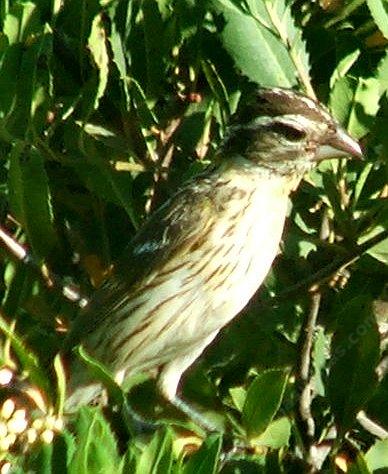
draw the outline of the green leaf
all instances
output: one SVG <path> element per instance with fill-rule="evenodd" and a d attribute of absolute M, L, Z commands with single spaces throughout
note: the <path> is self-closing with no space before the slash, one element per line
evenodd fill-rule
<path fill-rule="evenodd" d="M 242 387 L 233 387 L 229 389 L 229 393 L 232 399 L 234 406 L 241 412 L 242 412 L 246 398 L 246 390 Z"/>
<path fill-rule="evenodd" d="M 172 466 L 173 458 L 172 431 L 168 428 L 162 430 L 158 430 L 150 441 L 143 450 L 136 466 L 136 474 L 170 474 Z"/>
<path fill-rule="evenodd" d="M 337 119 L 345 126 L 352 136 L 356 138 L 361 138 L 370 131 L 379 107 L 379 101 L 381 93 L 379 81 L 374 78 L 364 78 L 360 77 L 356 79 L 345 77 L 336 81 L 330 95 L 330 108 Z"/>
<path fill-rule="evenodd" d="M 376 74 L 375 76 L 380 86 L 380 92 L 381 94 L 385 93 L 388 89 L 388 53 L 387 50 L 385 54 L 383 57 L 380 61 L 376 69 Z"/>
<path fill-rule="evenodd" d="M 0 63 L 0 86 L 5 87 L 6 93 L 0 94 L 0 110 L 6 113 L 5 124 L 8 131 L 12 134 L 24 139 L 33 133 L 39 134 L 47 125 L 47 114 L 50 104 L 50 73 L 47 62 L 51 47 L 52 35 L 50 31 L 42 25 L 40 32 L 35 34 L 28 42 L 26 46 L 18 44 L 12 45 L 5 51 L 4 59 Z"/>
<path fill-rule="evenodd" d="M 124 174 L 121 174 L 113 169 L 99 158 L 96 162 L 99 171 L 105 182 L 112 190 L 114 198 L 116 199 L 126 212 L 132 224 L 137 229 L 139 225 L 138 217 L 135 212 L 133 205 L 133 199 L 131 194 L 132 184 L 130 177 Z"/>
<path fill-rule="evenodd" d="M 297 26 L 292 15 L 291 7 L 291 3 L 283 0 L 271 1 L 273 0 L 262 0 L 262 3 L 265 7 L 269 19 L 271 23 L 270 29 L 276 34 L 286 48 L 295 69 L 298 81 L 303 84 L 308 95 L 314 96 L 314 92 L 311 85 L 309 75 L 310 63 L 305 42 L 302 35 L 302 29 Z M 258 21 L 262 21 L 263 15 L 262 9 L 257 6 L 261 4 L 255 0 L 247 0 L 251 7 L 251 12 L 257 8 L 255 17 Z"/>
<path fill-rule="evenodd" d="M 67 468 L 71 458 L 74 454 L 76 447 L 75 438 L 65 429 L 55 435 L 53 442 L 52 463 L 52 469 L 51 473 L 66 473 L 68 472 Z"/>
<path fill-rule="evenodd" d="M 78 59 L 81 62 L 77 65 L 84 75 L 87 64 L 88 60 L 85 47 L 91 32 L 93 21 L 99 10 L 99 4 L 98 0 L 68 0 L 63 3 L 58 19 L 58 22 L 71 43 L 74 50 L 74 57 Z"/>
<path fill-rule="evenodd" d="M 3 32 L 7 37 L 10 44 L 22 43 L 26 41 L 29 36 L 38 32 L 41 27 L 39 15 L 39 9 L 35 3 L 27 1 L 28 2 L 14 2 L 4 20 Z"/>
<path fill-rule="evenodd" d="M 30 268 L 29 270 L 24 263 L 19 261 L 18 263 L 10 262 L 7 266 L 4 276 L 5 283 L 7 288 L 2 303 L 2 310 L 7 317 L 12 318 L 17 314 L 17 310 L 22 304 L 27 294 L 30 294 L 32 281 Z"/>
<path fill-rule="evenodd" d="M 128 75 L 125 44 L 120 34 L 120 28 L 116 16 L 119 5 L 113 2 L 108 9 L 108 14 L 111 20 L 111 32 L 108 38 L 112 52 L 113 57 L 113 61 L 118 69 L 124 93 L 125 101 L 125 109 L 129 110 L 130 104 L 130 98 L 128 88 L 128 81 L 127 79 Z"/>
<path fill-rule="evenodd" d="M 326 194 L 322 196 L 323 201 L 327 203 L 330 208 L 331 206 L 335 220 L 341 233 L 346 236 L 351 240 L 355 239 L 355 222 L 349 219 L 349 214 L 342 204 L 342 196 L 338 185 L 338 181 L 335 168 L 336 163 L 332 165 L 334 169 L 332 173 L 323 173 L 323 179 L 324 187 Z"/>
<path fill-rule="evenodd" d="M 131 435 L 136 431 L 137 421 L 139 420 L 139 416 L 132 409 L 127 402 L 127 400 L 124 392 L 111 375 L 108 370 L 103 364 L 92 357 L 83 349 L 82 345 L 76 347 L 76 352 L 89 369 L 94 379 L 102 383 L 108 394 L 110 399 L 121 411 L 123 426 Z M 141 374 L 136 374 L 134 377 L 134 383 L 141 379 Z"/>
<path fill-rule="evenodd" d="M 337 81 L 342 78 L 345 77 L 348 72 L 360 56 L 361 52 L 359 49 L 352 49 L 344 55 L 338 63 L 331 77 L 330 82 L 330 86 L 332 89 Z"/>
<path fill-rule="evenodd" d="M 370 249 L 368 250 L 368 254 L 372 256 L 377 260 L 381 262 L 386 265 L 388 265 L 388 239 L 384 239 L 384 240 L 380 242 L 381 243 L 375 245 Z"/>
<path fill-rule="evenodd" d="M 367 163 L 363 168 L 357 179 L 354 189 L 354 192 L 352 202 L 352 208 L 355 209 L 359 200 L 369 175 L 373 169 L 373 163 Z"/>
<path fill-rule="evenodd" d="M 388 5 L 386 0 L 367 0 L 367 4 L 374 20 L 376 24 L 385 37 L 388 38 Z"/>
<path fill-rule="evenodd" d="M 27 463 L 28 467 L 28 472 L 39 472 L 39 474 L 51 474 L 54 472 L 52 468 L 52 462 L 53 448 L 52 444 L 40 443 L 37 448 L 28 457 Z"/>
<path fill-rule="evenodd" d="M 212 0 L 211 4 L 218 14 L 222 14 L 226 23 L 221 33 L 222 42 L 234 61 L 238 69 L 251 80 L 265 86 L 279 86 L 290 87 L 296 84 L 296 71 L 286 47 L 276 33 L 268 14 L 265 1 L 256 2 L 254 17 L 251 12 L 238 7 L 238 3 L 231 0 Z"/>
<path fill-rule="evenodd" d="M 117 67 L 120 74 L 120 79 L 123 79 L 127 77 L 127 62 L 125 56 L 125 46 L 123 42 L 122 38 L 120 34 L 120 26 L 116 18 L 118 6 L 116 3 L 112 2 L 107 11 L 111 21 L 111 32 L 108 38 L 108 40 L 111 46 L 113 55 L 113 60 Z"/>
<path fill-rule="evenodd" d="M 23 369 L 29 376 L 31 381 L 41 388 L 48 394 L 50 393 L 49 387 L 49 383 L 47 375 L 42 369 L 37 358 L 25 344 L 23 340 L 16 334 L 14 327 L 7 322 L 1 315 L 0 317 L 0 330 L 6 337 L 10 339 L 12 347 L 20 362 L 20 364 Z"/>
<path fill-rule="evenodd" d="M 142 5 L 142 11 L 144 19 L 144 42 L 146 50 L 145 58 L 147 69 L 147 83 L 146 92 L 148 96 L 152 98 L 156 97 L 160 94 L 165 74 L 164 59 L 166 56 L 164 49 L 165 27 L 159 9 L 159 2 L 152 0 L 143 0 Z"/>
<path fill-rule="evenodd" d="M 376 212 L 373 224 L 364 234 L 360 235 L 358 240 L 358 244 L 364 244 L 369 240 L 377 237 L 381 235 L 381 240 L 367 250 L 367 253 L 383 263 L 388 265 L 388 238 L 386 238 L 386 233 L 388 222 L 388 207 L 385 205 L 384 198 L 381 202 L 380 209 Z"/>
<path fill-rule="evenodd" d="M 68 470 L 69 474 L 87 474 L 91 473 L 118 474 L 122 471 L 122 461 L 118 453 L 116 440 L 108 423 L 103 416 L 100 410 L 96 408 L 83 407 L 79 410 L 77 420 L 75 426 L 76 431 L 77 447 L 71 460 Z"/>
<path fill-rule="evenodd" d="M 97 109 L 101 98 L 104 95 L 108 81 L 109 69 L 109 59 L 107 47 L 106 32 L 102 20 L 101 14 L 94 16 L 91 28 L 91 32 L 88 41 L 88 47 L 91 53 L 98 71 L 99 80 L 94 104 L 94 108 Z"/>
<path fill-rule="evenodd" d="M 213 434 L 206 439 L 199 450 L 192 456 L 184 467 L 183 472 L 185 474 L 214 474 L 217 472 L 222 442 L 222 437 L 217 434 Z"/>
<path fill-rule="evenodd" d="M 269 424 L 264 432 L 259 436 L 251 439 L 251 443 L 257 446 L 265 446 L 274 449 L 279 449 L 288 445 L 291 432 L 291 424 L 289 419 L 285 417 L 282 417 L 274 421 Z"/>
<path fill-rule="evenodd" d="M 47 257 L 57 244 L 57 238 L 53 224 L 53 217 L 51 207 L 51 196 L 44 164 L 44 160 L 38 150 L 34 147 L 28 148 L 21 142 L 17 142 L 14 146 L 10 158 L 10 167 L 8 181 L 10 192 L 10 202 L 13 213 L 19 221 L 26 232 L 29 243 L 32 247 L 34 254 L 41 259 Z"/>
<path fill-rule="evenodd" d="M 143 137 L 144 143 L 151 157 L 156 160 L 157 158 L 155 154 L 156 141 L 151 132 L 151 128 L 158 125 L 158 121 L 156 116 L 152 109 L 151 105 L 147 99 L 146 95 L 140 83 L 133 78 L 132 77 L 130 82 L 131 88 L 132 96 L 141 126 L 141 130 Z"/>
<path fill-rule="evenodd" d="M 57 412 L 61 415 L 63 414 L 63 410 L 66 396 L 66 376 L 64 367 L 61 358 L 59 354 L 56 354 L 54 361 L 54 368 L 56 376 L 57 382 Z"/>
<path fill-rule="evenodd" d="M 95 378 L 103 383 L 108 392 L 110 397 L 114 400 L 116 404 L 121 405 L 125 403 L 124 395 L 119 385 L 115 382 L 107 369 L 98 361 L 93 358 L 84 350 L 82 346 L 77 346 L 77 352 L 80 357 L 90 370 Z"/>
<path fill-rule="evenodd" d="M 147 99 L 146 94 L 142 87 L 140 83 L 133 78 L 130 79 L 131 90 L 133 94 L 133 99 L 135 103 L 139 118 L 140 118 L 140 122 L 143 127 L 144 131 L 154 126 L 158 126 L 158 121 Z"/>
<path fill-rule="evenodd" d="M 324 331 L 320 326 L 317 330 L 314 342 L 313 353 L 314 380 L 315 392 L 321 396 L 325 396 L 325 389 L 322 376 L 325 372 L 326 365 L 327 359 L 326 353 L 327 353 L 328 342 Z"/>
<path fill-rule="evenodd" d="M 202 67 L 207 80 L 211 88 L 213 93 L 221 106 L 223 125 L 225 128 L 226 123 L 229 119 L 231 114 L 231 109 L 227 92 L 226 88 L 214 65 L 209 61 L 202 61 Z"/>
<path fill-rule="evenodd" d="M 250 386 L 248 390 L 242 414 L 242 420 L 249 437 L 257 436 L 263 433 L 271 422 L 278 410 L 280 406 L 286 385 L 288 376 L 283 370 L 268 370 L 257 376 Z"/>
<path fill-rule="evenodd" d="M 376 441 L 374 445 L 366 452 L 365 456 L 365 460 L 368 467 L 371 471 L 376 471 L 380 469 L 388 468 L 388 439 L 383 439 L 385 440 L 380 440 Z"/>
<path fill-rule="evenodd" d="M 351 463 L 350 467 L 347 472 L 349 474 L 371 474 L 371 472 L 368 468 L 363 456 L 361 452 L 360 451 L 357 455 L 356 460 Z"/>
<path fill-rule="evenodd" d="M 338 328 L 333 338 L 331 364 L 328 382 L 328 395 L 337 424 L 342 434 L 351 428 L 357 413 L 365 404 L 373 393 L 377 382 L 375 370 L 379 356 L 379 334 L 368 295 L 359 295 L 346 302 L 337 313 Z"/>
<path fill-rule="evenodd" d="M 4 122 L 3 128 L 6 125 L 8 117 L 7 117 L 13 110 L 15 103 L 15 98 L 17 86 L 17 81 L 14 79 L 19 76 L 20 62 L 23 50 L 21 45 L 15 45 L 11 47 L 8 47 L 2 56 L 0 62 L 0 121 Z M 3 136 L 2 138 L 6 141 L 11 142 L 13 137 Z"/>
<path fill-rule="evenodd" d="M 132 179 L 130 173 L 120 172 L 114 169 L 106 158 L 107 148 L 94 139 L 94 134 L 93 127 L 89 124 L 84 124 L 83 130 L 79 127 L 70 129 L 73 133 L 77 133 L 82 135 L 83 148 L 82 152 L 88 161 L 79 160 L 75 166 L 75 170 L 84 181 L 86 185 L 91 191 L 104 200 L 108 200 L 122 207 L 127 213 L 134 227 L 138 228 L 138 218 L 133 207 L 132 184 Z M 67 140 L 75 140 L 70 135 Z"/>
<path fill-rule="evenodd" d="M 349 2 L 345 2 L 340 6 L 338 10 L 336 8 L 336 15 L 328 21 L 325 24 L 325 28 L 329 28 L 341 21 L 345 20 L 347 18 L 358 8 L 364 3 L 365 3 L 365 0 L 350 0 Z"/>

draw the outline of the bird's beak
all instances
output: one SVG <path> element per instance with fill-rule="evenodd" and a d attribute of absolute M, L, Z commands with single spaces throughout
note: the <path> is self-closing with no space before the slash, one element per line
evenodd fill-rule
<path fill-rule="evenodd" d="M 336 133 L 327 141 L 319 147 L 317 153 L 316 158 L 320 161 L 326 159 L 333 158 L 346 157 L 351 157 L 359 159 L 363 159 L 363 153 L 360 146 L 358 142 L 354 139 L 342 128 L 338 127 Z"/>

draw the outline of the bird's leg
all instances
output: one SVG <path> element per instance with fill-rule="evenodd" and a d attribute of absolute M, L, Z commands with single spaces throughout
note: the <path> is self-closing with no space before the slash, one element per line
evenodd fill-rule
<path fill-rule="evenodd" d="M 155 431 L 162 425 L 160 422 L 147 420 L 140 415 L 126 402 L 121 408 L 121 414 L 125 421 L 129 431 L 131 435 L 146 434 L 151 433 Z"/>
<path fill-rule="evenodd" d="M 177 390 L 179 382 L 183 373 L 199 356 L 207 345 L 214 339 L 218 332 L 218 330 L 210 334 L 205 340 L 201 341 L 201 345 L 191 352 L 182 357 L 174 359 L 170 362 L 163 366 L 159 375 L 158 382 L 158 388 L 161 394 L 174 406 L 205 430 L 210 432 L 221 431 L 220 428 L 210 421 L 194 408 L 177 396 Z"/>
<path fill-rule="evenodd" d="M 176 395 L 168 401 L 193 421 L 206 431 L 209 432 L 219 432 L 223 430 L 218 426 L 213 423 L 197 410 L 189 404 Z"/>

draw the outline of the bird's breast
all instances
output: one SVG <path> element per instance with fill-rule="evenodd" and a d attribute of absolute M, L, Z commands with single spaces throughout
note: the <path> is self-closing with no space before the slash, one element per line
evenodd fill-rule
<path fill-rule="evenodd" d="M 237 188 L 233 198 L 224 204 L 209 231 L 205 252 L 198 256 L 197 264 L 192 268 L 193 274 L 200 270 L 202 289 L 207 295 L 211 309 L 208 313 L 210 318 L 216 315 L 217 324 L 225 324 L 243 309 L 266 277 L 277 254 L 287 212 L 289 188 L 282 177 L 275 177 L 258 179 L 253 182 L 243 183 L 245 187 Z"/>
<path fill-rule="evenodd" d="M 213 210 L 207 214 L 206 222 L 198 222 L 195 244 L 180 254 L 179 258 L 168 262 L 143 282 L 139 291 L 126 301 L 125 312 L 116 311 L 114 328 L 116 336 L 113 343 L 108 347 L 97 338 L 94 345 L 96 354 L 114 370 L 125 367 L 130 371 L 135 367 L 144 370 L 155 366 L 155 356 L 159 363 L 167 361 L 179 354 L 192 351 L 208 337 L 218 331 L 243 309 L 265 278 L 277 253 L 287 210 L 289 189 L 279 177 L 257 177 L 243 181 L 225 180 L 210 193 Z"/>

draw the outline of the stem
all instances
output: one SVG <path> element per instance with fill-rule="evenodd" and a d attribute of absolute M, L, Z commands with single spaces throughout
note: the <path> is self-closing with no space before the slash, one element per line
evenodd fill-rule
<path fill-rule="evenodd" d="M 310 288 L 310 292 L 318 285 L 322 284 L 334 274 L 349 266 L 356 261 L 366 252 L 379 243 L 388 238 L 388 230 L 385 230 L 356 247 L 345 255 L 337 258 L 332 262 L 298 283 L 289 287 L 288 289 L 280 293 L 275 297 L 273 299 L 274 301 L 281 300 L 288 298 L 292 295 L 297 294 L 303 289 Z"/>
<path fill-rule="evenodd" d="M 265 2 L 265 6 L 269 16 L 274 26 L 279 34 L 280 38 L 286 47 L 289 52 L 290 57 L 295 67 L 299 77 L 301 81 L 305 88 L 306 92 L 311 98 L 316 99 L 315 93 L 310 81 L 309 72 L 305 70 L 305 69 L 299 60 L 298 55 L 294 48 L 290 44 L 286 29 L 283 28 L 283 24 L 276 14 L 273 7 L 267 2 Z"/>
<path fill-rule="evenodd" d="M 26 248 L 20 244 L 0 226 L 0 241 L 2 241 L 5 247 L 19 260 L 35 270 L 43 280 L 47 287 L 57 291 L 59 290 L 65 298 L 81 307 L 85 306 L 88 303 L 87 298 L 80 294 L 79 290 L 73 285 L 65 285 L 61 277 L 51 272 L 45 264 L 40 264 L 40 262 L 34 258 L 32 254 L 28 252 Z"/>

